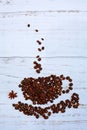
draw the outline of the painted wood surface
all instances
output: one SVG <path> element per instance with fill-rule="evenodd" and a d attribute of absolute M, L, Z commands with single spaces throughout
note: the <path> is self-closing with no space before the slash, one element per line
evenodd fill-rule
<path fill-rule="evenodd" d="M 87 79 L 86 81 L 87 73 L 87 35 L 86 37 L 87 31 L 87 1 L 85 0 L 44 0 L 45 1 L 38 0 L 35 3 L 35 0 L 0 0 L 0 129 L 7 130 L 22 130 L 27 129 L 34 130 L 38 129 L 39 130 L 45 130 L 49 129 L 52 130 L 70 130 L 68 129 L 74 130 L 78 129 L 79 130 L 86 130 L 87 124 L 87 99 L 86 101 L 87 93 Z M 18 86 L 21 80 L 25 77 L 30 77 L 47 76 L 51 74 L 55 74 L 57 75 L 64 74 L 65 76 L 69 75 L 73 78 L 74 87 L 73 91 L 66 95 L 60 97 L 54 101 L 55 103 L 60 101 L 62 99 L 70 98 L 70 96 L 73 92 L 77 92 L 80 97 L 80 105 L 78 109 L 67 109 L 64 114 L 58 113 L 60 114 L 53 114 L 47 121 L 41 118 L 37 120 L 33 117 L 29 117 L 22 114 L 17 111 L 16 112 L 12 106 L 12 103 L 15 103 L 20 100 L 25 101 L 20 90 Z M 37 50 L 38 44 L 37 46 L 36 40 L 43 38 L 44 38 L 43 44 L 45 47 L 45 51 L 41 52 L 43 71 L 40 75 L 36 74 L 33 68 L 33 62 L 38 52 Z M 15 90 L 18 94 L 18 98 L 11 100 L 7 97 L 10 90 Z M 29 29 L 27 26 L 27 23 L 31 25 Z M 35 32 L 35 29 L 39 29 L 38 33 Z M 29 100 L 27 103 L 31 103 Z"/>

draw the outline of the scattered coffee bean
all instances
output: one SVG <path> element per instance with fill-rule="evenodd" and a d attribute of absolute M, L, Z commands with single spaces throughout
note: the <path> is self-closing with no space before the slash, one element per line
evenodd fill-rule
<path fill-rule="evenodd" d="M 39 58 L 41 56 L 37 55 L 36 58 Z"/>
<path fill-rule="evenodd" d="M 30 27 L 30 24 L 26 25 L 29 27 Z"/>
<path fill-rule="evenodd" d="M 40 30 L 36 29 L 34 30 L 37 32 Z"/>
<path fill-rule="evenodd" d="M 42 47 L 42 50 L 46 49 L 44 48 L 46 47 Z"/>
<path fill-rule="evenodd" d="M 41 45 L 42 44 L 41 41 L 37 40 L 38 45 Z"/>
<path fill-rule="evenodd" d="M 41 61 L 41 58 L 38 58 L 38 61 Z"/>
<path fill-rule="evenodd" d="M 39 51 L 41 52 L 41 49 L 39 47 L 38 50 Z"/>
<path fill-rule="evenodd" d="M 45 38 L 41 38 L 42 42 L 44 39 Z"/>
<path fill-rule="evenodd" d="M 37 73 L 40 73 L 40 70 L 36 70 Z"/>

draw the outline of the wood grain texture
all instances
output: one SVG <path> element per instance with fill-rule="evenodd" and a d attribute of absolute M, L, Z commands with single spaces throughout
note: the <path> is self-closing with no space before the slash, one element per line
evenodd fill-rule
<path fill-rule="evenodd" d="M 18 1 L 16 0 L 0 0 L 0 11 L 3 12 L 10 12 L 25 11 L 39 11 L 43 10 L 41 11 L 54 10 L 75 10 L 73 9 L 77 10 L 81 10 L 85 11 L 83 10 L 87 11 L 87 1 L 85 0 L 81 1 L 83 0 L 70 0 L 72 1 L 68 0 L 60 0 L 62 1 L 58 0 L 43 0 L 45 1 L 37 0 L 35 3 L 35 0 L 21 0 L 23 1 L 19 0 Z"/>
<path fill-rule="evenodd" d="M 87 31 L 87 0 L 70 0 L 43 0 L 45 1 L 38 0 L 35 3 L 35 0 L 0 0 L 0 87 L 0 129 L 7 130 L 22 130 L 27 129 L 34 130 L 38 129 L 39 130 L 48 130 L 46 129 L 55 130 L 77 130 L 75 129 L 82 130 L 86 130 L 87 124 L 87 102 L 86 98 L 87 94 L 87 79 L 86 81 L 87 73 L 87 35 L 86 37 Z M 66 95 L 60 97 L 54 101 L 56 103 L 63 99 L 70 98 L 70 96 L 73 92 L 77 92 L 80 97 L 80 105 L 78 109 L 67 109 L 64 114 L 58 113 L 60 114 L 53 114 L 47 121 L 41 118 L 37 120 L 33 117 L 29 117 L 22 114 L 17 111 L 15 111 L 11 104 L 20 101 L 25 102 L 21 91 L 17 86 L 24 77 L 30 77 L 47 76 L 51 74 L 55 74 L 57 75 L 64 74 L 65 76 L 70 75 L 73 80 L 74 86 L 73 91 Z M 33 62 L 37 54 L 37 50 L 38 44 L 37 46 L 36 40 L 41 39 L 42 36 L 44 39 L 43 44 L 46 50 L 41 53 L 43 70 L 40 75 L 36 74 L 33 68 Z M 8 93 L 12 90 L 18 93 L 18 97 L 11 101 L 8 97 Z M 27 26 L 28 22 L 31 25 L 29 29 Z M 38 33 L 35 32 L 35 29 L 39 29 Z M 31 104 L 31 101 L 26 101 L 26 102 Z M 46 105 L 47 107 L 50 103 Z M 66 84 L 65 82 L 63 86 Z"/>

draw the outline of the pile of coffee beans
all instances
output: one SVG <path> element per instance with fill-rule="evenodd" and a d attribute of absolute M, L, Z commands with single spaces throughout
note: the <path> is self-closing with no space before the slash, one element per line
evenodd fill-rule
<path fill-rule="evenodd" d="M 72 80 L 69 76 L 65 77 L 62 75 L 58 76 L 54 75 L 49 75 L 51 76 L 43 77 L 38 77 L 37 79 L 35 78 L 24 78 L 19 85 L 19 86 L 21 89 L 23 93 L 25 100 L 26 100 L 30 99 L 33 103 L 34 104 L 48 104 L 46 103 L 50 102 L 52 103 L 54 99 L 58 98 L 62 93 L 65 94 L 63 93 L 68 93 L 69 91 L 73 89 L 72 86 L 73 85 Z M 69 83 L 67 88 L 65 91 L 62 86 L 63 86 L 63 80 L 66 80 L 64 79 L 68 80 Z"/>

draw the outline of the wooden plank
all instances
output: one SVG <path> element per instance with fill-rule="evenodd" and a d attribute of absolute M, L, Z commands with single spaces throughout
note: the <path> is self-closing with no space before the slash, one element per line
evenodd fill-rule
<path fill-rule="evenodd" d="M 34 11 L 38 11 L 43 10 L 43 11 L 50 10 L 65 10 L 63 9 L 68 10 L 75 10 L 73 9 L 82 10 L 87 10 L 87 1 L 85 0 L 81 1 L 83 0 L 70 0 L 72 1 L 68 0 L 60 0 L 62 1 L 58 0 L 48 0 L 40 1 L 42 0 L 37 0 L 37 2 L 34 1 L 36 0 L 29 1 L 31 0 L 21 0 L 23 1 L 19 0 L 18 1 L 16 0 L 0 0 L 0 12 L 11 12 L 26 11 L 30 10 Z"/>
<path fill-rule="evenodd" d="M 36 42 L 37 39 L 41 39 L 41 37 L 44 37 L 45 41 L 44 39 L 43 45 L 44 45 L 46 49 L 45 50 L 41 55 L 46 57 L 46 56 L 50 57 L 55 56 L 80 56 L 87 57 L 87 52 L 86 54 L 87 46 L 86 42 L 87 40 L 86 34 L 87 30 L 87 13 L 83 13 L 79 12 L 81 13 L 74 13 L 76 14 L 68 13 L 53 13 L 52 17 L 50 13 L 49 13 L 45 17 L 45 14 L 41 15 L 42 14 L 36 16 L 32 15 L 31 16 L 21 15 L 13 15 L 13 17 L 9 17 L 3 18 L 1 16 L 0 20 L 1 24 L 0 25 L 0 56 L 34 56 L 32 57 L 36 56 L 37 52 L 37 48 L 38 46 Z M 27 26 L 28 23 L 32 25 L 31 26 L 29 29 Z M 35 29 L 39 29 L 39 32 L 37 33 L 36 34 Z"/>
<path fill-rule="evenodd" d="M 36 77 L 41 76 L 45 75 L 44 76 L 52 74 L 56 74 L 59 75 L 64 74 L 65 76 L 70 75 L 71 75 L 72 78 L 75 84 L 75 88 L 80 89 L 85 89 L 87 88 L 86 85 L 87 81 L 86 83 L 86 78 L 84 77 L 87 77 L 87 58 L 74 58 L 70 57 L 72 58 L 63 57 L 49 58 L 42 58 L 42 59 L 41 63 L 43 68 L 42 73 L 38 75 L 39 74 L 36 74 L 34 69 L 33 68 L 33 61 L 37 59 L 35 58 L 11 58 L 7 57 L 9 58 L 0 58 L 0 78 L 1 76 L 0 84 L 1 84 L 5 82 L 5 83 L 9 81 L 9 83 L 11 79 L 11 82 L 16 83 L 16 80 L 18 80 L 18 82 L 25 77 L 31 76 Z"/>

